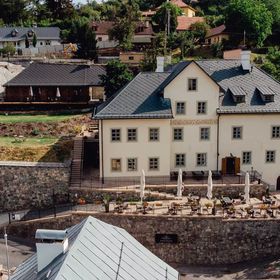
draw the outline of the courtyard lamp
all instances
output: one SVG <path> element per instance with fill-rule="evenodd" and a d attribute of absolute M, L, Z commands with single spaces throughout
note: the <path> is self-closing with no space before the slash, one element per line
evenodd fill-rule
<path fill-rule="evenodd" d="M 212 198 L 212 192 L 213 188 L 212 173 L 210 169 L 208 175 L 207 191 L 207 197 L 210 201 Z"/>
<path fill-rule="evenodd" d="M 59 98 L 61 97 L 61 95 L 59 87 L 57 87 L 56 93 L 56 97 Z"/>
<path fill-rule="evenodd" d="M 250 179 L 249 174 L 250 173 L 246 172 L 245 179 L 245 187 L 244 191 L 245 195 L 244 197 L 245 197 L 246 204 L 249 204 L 250 202 Z"/>
<path fill-rule="evenodd" d="M 182 197 L 182 192 L 184 188 L 182 177 L 182 171 L 183 170 L 179 169 L 178 177 L 177 186 L 177 197 L 180 198 Z"/>
<path fill-rule="evenodd" d="M 140 181 L 140 193 L 141 202 L 142 204 L 144 198 L 145 192 L 144 194 L 145 188 L 145 173 L 143 169 L 142 169 Z"/>
<path fill-rule="evenodd" d="M 29 92 L 29 96 L 32 98 L 34 95 L 32 86 L 30 86 Z"/>

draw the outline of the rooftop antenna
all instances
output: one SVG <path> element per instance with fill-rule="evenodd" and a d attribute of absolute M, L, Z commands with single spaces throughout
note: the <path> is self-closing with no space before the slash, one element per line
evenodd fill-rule
<path fill-rule="evenodd" d="M 6 230 L 6 226 L 4 229 L 4 235 L 6 250 L 6 260 L 7 268 L 8 276 L 8 280 L 10 280 L 10 262 L 9 258 L 8 243 L 8 236 Z"/>

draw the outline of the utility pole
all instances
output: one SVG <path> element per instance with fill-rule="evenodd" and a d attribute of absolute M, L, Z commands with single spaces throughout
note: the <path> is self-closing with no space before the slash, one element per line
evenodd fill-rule
<path fill-rule="evenodd" d="M 10 263 L 9 259 L 8 244 L 8 237 L 6 231 L 6 226 L 4 229 L 4 235 L 6 250 L 6 260 L 8 276 L 8 280 L 10 280 Z"/>

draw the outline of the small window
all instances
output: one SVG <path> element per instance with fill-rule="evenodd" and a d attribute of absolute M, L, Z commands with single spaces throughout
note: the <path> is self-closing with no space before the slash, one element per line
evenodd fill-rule
<path fill-rule="evenodd" d="M 252 159 L 252 155 L 251 152 L 243 152 L 242 155 L 242 162 L 244 165 L 249 164 L 251 164 L 252 160 L 250 159 Z"/>
<path fill-rule="evenodd" d="M 119 129 L 112 129 L 111 132 L 111 141 L 113 142 L 117 142 L 121 141 L 121 130 Z"/>
<path fill-rule="evenodd" d="M 235 98 L 235 102 L 238 103 L 244 103 L 245 101 L 245 96 L 236 96 Z"/>
<path fill-rule="evenodd" d="M 207 154 L 205 153 L 198 153 L 197 156 L 197 166 L 206 166 L 207 164 Z"/>
<path fill-rule="evenodd" d="M 264 98 L 265 102 L 273 102 L 274 100 L 274 96 L 272 95 L 268 95 L 264 96 Z"/>
<path fill-rule="evenodd" d="M 192 79 L 188 79 L 188 90 L 191 91 L 196 91 L 197 89 L 197 79 L 196 79 L 190 78 Z"/>
<path fill-rule="evenodd" d="M 280 126 L 273 126 L 272 129 L 272 138 L 276 139 L 279 138 L 280 138 Z"/>
<path fill-rule="evenodd" d="M 133 142 L 137 141 L 137 129 L 135 128 L 131 129 L 127 129 L 127 141 L 129 142 Z"/>
<path fill-rule="evenodd" d="M 133 56 L 129 56 L 129 60 L 134 60 L 134 57 Z"/>
<path fill-rule="evenodd" d="M 179 141 L 183 140 L 183 128 L 174 128 L 173 131 L 173 140 L 175 141 Z"/>
<path fill-rule="evenodd" d="M 98 37 L 98 41 L 101 42 L 102 41 L 102 37 Z"/>
<path fill-rule="evenodd" d="M 233 127 L 232 130 L 232 138 L 235 139 L 242 139 L 242 127 Z"/>
<path fill-rule="evenodd" d="M 266 162 L 269 163 L 274 163 L 275 161 L 275 151 L 266 151 Z"/>
<path fill-rule="evenodd" d="M 121 159 L 112 159 L 111 162 L 111 168 L 112 172 L 120 172 L 121 170 Z"/>
<path fill-rule="evenodd" d="M 206 114 L 207 112 L 207 103 L 205 102 L 198 102 L 197 105 L 197 114 Z"/>
<path fill-rule="evenodd" d="M 137 158 L 128 158 L 127 161 L 127 167 L 128 171 L 137 171 Z"/>
<path fill-rule="evenodd" d="M 51 45 L 51 41 L 47 40 L 46 43 L 46 45 Z"/>
<path fill-rule="evenodd" d="M 152 141 L 159 141 L 159 129 L 157 128 L 150 128 L 149 131 L 149 140 Z"/>
<path fill-rule="evenodd" d="M 175 159 L 175 166 L 178 167 L 185 167 L 185 154 L 176 154 Z"/>
<path fill-rule="evenodd" d="M 210 138 L 210 128 L 200 128 L 200 140 L 209 140 Z"/>
<path fill-rule="evenodd" d="M 158 170 L 159 168 L 159 158 L 150 158 L 149 161 L 149 169 L 152 170 Z"/>
<path fill-rule="evenodd" d="M 176 114 L 179 115 L 184 115 L 185 113 L 185 102 L 177 102 L 176 105 Z"/>
<path fill-rule="evenodd" d="M 43 44 L 43 42 L 40 42 L 41 47 Z"/>

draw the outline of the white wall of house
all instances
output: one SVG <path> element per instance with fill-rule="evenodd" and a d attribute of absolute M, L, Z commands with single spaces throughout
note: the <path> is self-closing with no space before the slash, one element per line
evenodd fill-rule
<path fill-rule="evenodd" d="M 175 165 L 175 154 L 185 154 L 186 160 L 186 166 L 181 169 L 190 171 L 201 170 L 212 170 L 216 169 L 217 146 L 217 118 L 216 109 L 218 108 L 219 92 L 219 86 L 208 77 L 195 63 L 190 65 L 165 88 L 164 95 L 165 98 L 170 98 L 172 105 L 172 109 L 174 116 L 174 120 L 171 121 L 171 134 L 173 133 L 173 128 L 183 128 L 184 132 L 184 136 L 183 141 L 173 141 L 173 135 L 171 135 L 171 139 L 170 162 L 172 170 L 178 170 Z M 196 162 L 197 153 L 207 153 L 207 164 L 204 166 L 197 166 L 197 160 Z M 186 107 L 186 111 L 184 115 L 180 115 L 176 114 L 176 102 L 185 102 Z M 207 106 L 207 110 L 206 114 L 197 114 L 197 102 L 201 101 L 206 102 Z M 200 140 L 200 128 L 210 128 L 210 140 Z M 197 91 L 188 91 L 188 79 L 193 78 L 197 79 Z"/>
<path fill-rule="evenodd" d="M 37 40 L 37 44 L 36 47 L 42 47 L 47 45 L 52 46 L 60 45 L 61 44 L 59 40 Z M 14 44 L 16 48 L 17 49 L 21 49 L 25 48 L 25 40 L 20 40 L 22 41 L 12 42 L 0 42 L 0 48 L 2 48 L 6 46 L 8 44 Z M 32 44 L 32 39 L 30 39 L 30 48 L 33 47 Z M 48 41 L 48 45 L 47 43 Z"/>
<path fill-rule="evenodd" d="M 221 115 L 220 122 L 220 158 L 219 162 L 221 165 L 221 159 L 232 154 L 237 157 L 241 157 L 241 171 L 248 171 L 252 168 L 262 174 L 263 180 L 268 182 L 275 187 L 277 179 L 280 174 L 280 139 L 272 139 L 272 126 L 280 126 L 280 114 L 262 114 L 252 115 L 244 114 L 242 115 Z M 232 139 L 232 126 L 242 126 L 242 139 Z M 266 150 L 276 151 L 276 159 L 274 163 L 266 163 Z M 252 154 L 252 160 L 251 164 L 242 164 L 242 152 L 250 151 Z"/>
<path fill-rule="evenodd" d="M 103 121 L 103 154 L 104 174 L 104 178 L 125 177 L 139 177 L 143 168 L 147 176 L 169 176 L 170 172 L 170 135 L 171 137 L 169 120 L 130 120 L 107 120 Z M 160 141 L 149 141 L 149 128 L 159 128 L 160 134 Z M 127 128 L 137 128 L 137 141 L 133 142 L 127 142 Z M 111 129 L 115 128 L 121 129 L 121 142 L 111 142 Z M 137 171 L 127 171 L 127 158 L 137 158 Z M 117 159 L 121 159 L 121 172 L 113 172 L 111 169 L 111 159 Z M 159 158 L 159 169 L 156 171 L 149 170 L 149 158 L 153 158 L 155 157 Z M 100 145 L 100 175 L 102 178 L 102 145 Z M 98 127 L 102 127 L 100 123 Z M 102 134 L 100 130 L 100 138 Z"/>

